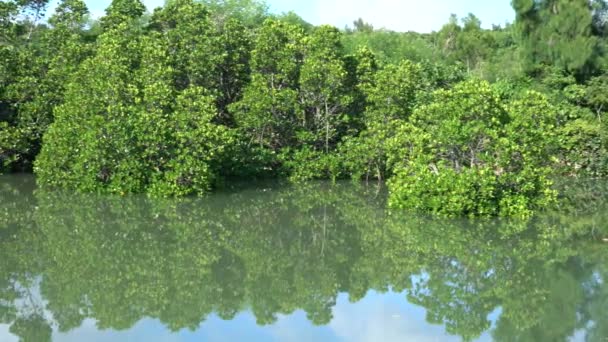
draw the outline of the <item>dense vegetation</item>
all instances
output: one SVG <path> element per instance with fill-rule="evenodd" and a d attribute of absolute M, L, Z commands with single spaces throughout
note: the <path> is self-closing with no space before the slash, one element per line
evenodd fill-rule
<path fill-rule="evenodd" d="M 255 1 L 174 0 L 148 14 L 139 0 L 114 0 L 100 20 L 90 20 L 83 0 L 62 0 L 48 20 L 44 19 L 46 0 L 16 0 L 0 2 L 0 171 L 35 170 L 40 184 L 83 191 L 120 194 L 145 193 L 155 196 L 201 195 L 231 178 L 289 177 L 294 180 L 351 178 L 389 180 L 390 206 L 456 216 L 525 216 L 556 201 L 552 180 L 559 175 L 600 177 L 608 173 L 607 131 L 605 113 L 608 109 L 607 4 L 604 0 L 514 0 L 515 24 L 483 30 L 480 20 L 472 14 L 461 20 L 453 16 L 440 31 L 426 34 L 380 31 L 358 19 L 353 28 L 313 27 L 293 13 L 270 15 L 263 4 Z"/>
<path fill-rule="evenodd" d="M 608 233 L 606 223 L 608 218 L 606 182 L 572 186 L 576 190 L 562 202 L 561 212 L 547 213 L 531 221 L 438 219 L 388 213 L 374 198 L 375 187 L 361 188 L 339 183 L 337 187 L 316 183 L 293 186 L 272 186 L 214 195 L 213 201 L 194 198 L 171 200 L 132 196 L 127 198 L 56 191 L 31 191 L 26 178 L 24 185 L 0 184 L 0 190 L 5 196 L 0 203 L 0 324 L 6 324 L 22 341 L 51 342 L 53 332 L 70 332 L 92 319 L 99 330 L 128 330 L 145 317 L 157 320 L 173 332 L 183 329 L 209 329 L 204 322 L 216 316 L 229 321 L 245 311 L 253 315 L 260 326 L 276 323 L 282 316 L 302 310 L 315 325 L 325 325 L 332 321 L 338 296 L 346 292 L 351 303 L 363 299 L 370 290 L 382 293 L 392 290 L 426 311 L 428 323 L 442 325 L 448 333 L 472 340 L 489 331 L 495 341 L 566 341 L 575 334 L 599 342 L 608 334 L 608 249 L 599 239 Z"/>

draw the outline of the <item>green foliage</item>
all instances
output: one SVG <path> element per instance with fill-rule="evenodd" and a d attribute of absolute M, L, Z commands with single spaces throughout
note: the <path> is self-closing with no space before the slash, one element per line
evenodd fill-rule
<path fill-rule="evenodd" d="M 6 170 L 10 170 L 14 164 L 18 163 L 21 156 L 29 154 L 28 153 L 27 135 L 16 127 L 10 126 L 5 122 L 0 122 L 0 173 Z"/>
<path fill-rule="evenodd" d="M 392 175 L 393 165 L 387 156 L 396 152 L 391 153 L 392 146 L 388 146 L 387 143 L 394 138 L 398 126 L 402 120 L 390 120 L 386 122 L 368 124 L 366 128 L 357 137 L 346 137 L 339 147 L 341 161 L 344 166 L 344 171 L 348 173 L 353 180 L 359 180 L 363 178 L 366 180 L 373 178 L 381 181 Z"/>
<path fill-rule="evenodd" d="M 123 176 L 130 183 L 125 185 L 115 184 L 115 192 L 143 190 L 139 179 L 126 177 L 129 168 L 138 168 L 133 165 L 124 165 L 134 160 L 126 155 L 134 144 L 128 139 L 133 132 L 133 119 L 130 115 L 133 111 L 137 89 L 129 84 L 132 79 L 131 68 L 138 62 L 141 43 L 133 30 L 124 23 L 117 28 L 109 31 L 100 37 L 95 57 L 86 61 L 79 70 L 78 74 L 68 86 L 64 104 L 55 110 L 55 120 L 45 135 L 43 147 L 36 163 L 36 172 L 42 184 L 75 188 L 86 191 L 96 191 L 100 184 L 107 183 L 110 179 L 111 168 L 123 162 L 122 168 L 127 170 Z"/>
<path fill-rule="evenodd" d="M 394 139 L 400 125 L 408 120 L 413 109 L 422 96 L 422 90 L 430 90 L 422 65 L 403 60 L 399 65 L 388 65 L 374 74 L 372 81 L 362 78 L 360 86 L 366 98 L 367 106 L 363 115 L 364 129 L 357 137 L 348 137 L 340 147 L 344 160 L 345 166 L 354 179 L 374 177 L 381 181 L 392 175 L 392 166 L 388 160 L 388 141 Z M 393 153 L 399 153 L 399 148 Z"/>
<path fill-rule="evenodd" d="M 141 0 L 113 0 L 100 20 L 91 23 L 83 0 L 61 0 L 53 15 L 44 14 L 48 0 L 2 2 L 0 6 L 0 156 L 3 172 L 35 169 L 43 184 L 89 191 L 167 195 L 203 194 L 229 178 L 289 177 L 293 180 L 350 178 L 387 180 L 406 195 L 392 203 L 408 202 L 407 207 L 451 215 L 525 215 L 552 202 L 548 179 L 558 174 L 597 176 L 608 175 L 606 119 L 605 35 L 606 1 L 513 1 L 517 16 L 516 23 L 484 29 L 476 15 L 454 16 L 437 32 L 426 34 L 378 30 L 361 18 L 342 31 L 330 26 L 313 26 L 293 13 L 271 15 L 265 3 L 255 0 L 171 0 L 148 15 Z M 495 83 L 491 88 L 472 79 L 484 79 Z M 424 186 L 415 186 L 417 175 Z M 540 120 L 536 127 L 526 120 Z"/>
<path fill-rule="evenodd" d="M 594 3 L 600 3 L 604 1 L 571 0 L 545 0 L 541 1 L 521 0 L 516 0 L 511 3 L 516 12 L 516 25 L 518 33 L 518 38 L 522 46 L 527 70 L 533 70 L 537 65 L 548 64 L 573 72 L 578 75 L 587 76 L 598 68 L 599 38 L 597 33 L 601 28 L 601 23 L 594 19 L 594 15 L 603 16 L 596 12 L 598 8 L 594 7 Z"/>
<path fill-rule="evenodd" d="M 123 24 L 116 29 L 106 32 L 100 38 L 96 56 L 83 64 L 78 77 L 68 88 L 65 104 L 56 110 L 56 120 L 45 136 L 45 144 L 36 164 L 36 172 L 42 184 L 76 189 L 82 191 L 96 191 L 122 194 L 126 193 L 147 192 L 157 197 L 206 193 L 214 183 L 227 147 L 235 143 L 235 139 L 229 128 L 212 123 L 217 113 L 213 98 L 201 87 L 190 83 L 184 90 L 180 70 L 174 66 L 171 54 L 171 32 L 164 36 L 153 34 L 149 37 L 138 38 L 135 30 Z M 95 97 L 85 96 L 95 92 Z M 196 81 L 192 75 L 188 80 Z M 86 103 L 81 97 L 87 97 Z"/>
<path fill-rule="evenodd" d="M 24 338 L 44 341 L 51 327 L 58 332 L 69 333 L 93 319 L 99 330 L 128 330 L 144 319 L 156 319 L 170 331 L 199 328 L 207 318 L 217 316 L 228 321 L 248 311 L 260 326 L 276 323 L 278 318 L 300 311 L 315 325 L 329 325 L 339 296 L 347 294 L 353 306 L 370 291 L 402 293 L 401 298 L 425 311 L 427 323 L 438 325 L 448 333 L 470 341 L 488 332 L 497 340 L 566 340 L 575 332 L 601 337 L 606 330 L 606 285 L 608 253 L 599 239 L 606 231 L 606 182 L 575 183 L 565 179 L 567 199 L 558 212 L 548 212 L 527 221 L 501 219 L 489 220 L 443 219 L 386 210 L 382 188 L 354 186 L 348 183 L 313 182 L 301 185 L 262 183 L 219 193 L 204 198 L 169 199 L 105 196 L 59 191 L 33 190 L 33 178 L 11 176 L 0 181 L 0 320 Z"/>
<path fill-rule="evenodd" d="M 291 25 L 300 27 L 301 28 L 306 32 L 311 32 L 314 27 L 313 25 L 307 22 L 301 17 L 296 13 L 293 11 L 289 11 L 289 12 L 278 15 L 277 18 L 279 20 L 287 23 Z"/>
<path fill-rule="evenodd" d="M 335 157 L 329 155 L 347 128 L 349 118 L 345 111 L 353 104 L 348 81 L 349 77 L 345 57 L 341 54 L 340 35 L 334 28 L 326 27 L 319 28 L 309 37 L 304 36 L 302 29 L 276 20 L 267 20 L 258 33 L 251 59 L 252 80 L 246 88 L 242 99 L 231 106 L 237 124 L 249 139 L 251 146 L 257 145 L 261 148 L 270 150 L 276 161 L 284 164 L 283 170 L 292 175 L 294 179 L 305 179 L 326 177 L 334 172 L 337 167 L 334 161 Z"/>
<path fill-rule="evenodd" d="M 29 317 L 18 318 L 11 326 L 9 331 L 13 334 L 19 337 L 21 342 L 52 342 L 52 329 L 46 320 L 41 314 L 37 313 Z"/>
<path fill-rule="evenodd" d="M 229 113 L 229 106 L 242 98 L 246 86 L 250 80 L 251 74 L 249 63 L 251 59 L 251 52 L 253 45 L 251 32 L 247 30 L 243 24 L 237 20 L 228 20 L 221 26 L 217 28 L 217 36 L 216 41 L 213 46 L 218 46 L 223 47 L 222 57 L 219 62 L 215 67 L 217 80 L 213 85 L 218 89 L 217 101 L 216 101 L 219 112 L 219 121 L 226 124 L 233 125 L 235 120 Z"/>
<path fill-rule="evenodd" d="M 605 112 L 608 111 L 608 75 L 603 75 L 592 78 L 588 81 L 586 89 L 583 90 L 583 94 L 584 100 L 589 107 L 595 112 L 598 120 L 602 121 Z"/>
<path fill-rule="evenodd" d="M 39 152 L 42 136 L 53 119 L 53 108 L 62 103 L 65 85 L 82 60 L 89 56 L 89 49 L 81 34 L 87 12 L 86 6 L 80 1 L 67 0 L 60 3 L 55 14 L 49 20 L 53 27 L 49 30 L 43 30 L 31 36 L 33 42 L 28 40 L 22 45 L 19 41 L 19 24 L 11 22 L 13 29 L 11 46 L 0 46 L 0 55 L 7 64 L 2 67 L 4 76 L 0 83 L 0 120 L 10 123 L 5 129 L 13 132 L 14 141 L 4 140 L 2 149 L 11 151 L 13 163 L 9 169 L 19 170 L 30 169 L 32 161 Z"/>
<path fill-rule="evenodd" d="M 244 90 L 243 98 L 232 105 L 231 109 L 237 124 L 249 139 L 250 143 L 265 147 L 276 153 L 282 147 L 291 145 L 295 138 L 295 131 L 301 116 L 299 107 L 297 83 L 301 62 L 301 55 L 300 46 L 303 34 L 301 29 L 279 21 L 267 20 L 261 28 L 257 35 L 251 57 L 251 82 Z"/>
<path fill-rule="evenodd" d="M 192 194 L 200 195 L 208 192 L 216 177 L 222 171 L 220 167 L 223 158 L 230 146 L 235 144 L 235 137 L 228 128 L 212 123 L 212 120 L 216 113 L 212 98 L 205 96 L 203 89 L 194 87 L 185 90 L 176 98 L 176 105 L 169 120 L 164 120 L 169 127 L 155 127 L 151 129 L 164 133 L 171 132 L 170 140 L 152 141 L 146 140 L 145 144 L 149 146 L 163 146 L 174 153 L 166 155 L 166 151 L 154 150 L 153 155 L 156 171 L 152 178 L 149 192 L 156 195 L 182 196 Z"/>
<path fill-rule="evenodd" d="M 602 131 L 603 127 L 591 120 L 579 118 L 568 122 L 560 128 L 559 135 L 559 140 L 562 156 L 561 158 L 565 172 L 573 175 L 596 176 L 604 176 L 608 170 L 608 161 L 606 157 L 606 141 L 605 133 Z"/>
<path fill-rule="evenodd" d="M 364 115 L 366 123 L 370 124 L 375 123 L 385 123 L 391 120 L 399 119 L 404 120 L 408 119 L 413 109 L 417 104 L 417 98 L 422 90 L 427 90 L 431 87 L 426 83 L 430 81 L 425 76 L 422 65 L 405 60 L 396 65 L 388 65 L 376 73 L 374 81 L 374 86 L 367 89 L 367 100 L 369 104 Z"/>
<path fill-rule="evenodd" d="M 80 29 L 84 26 L 85 18 L 88 14 L 88 9 L 85 3 L 81 0 L 63 0 L 58 5 L 53 15 L 49 19 L 49 23 L 55 27 L 62 26 L 72 31 Z"/>
<path fill-rule="evenodd" d="M 348 116 L 345 111 L 353 100 L 347 85 L 348 76 L 340 40 L 341 34 L 337 29 L 327 26 L 321 26 L 315 30 L 311 36 L 305 41 L 306 46 L 299 80 L 301 101 L 304 106 L 304 129 L 310 133 L 304 140 L 305 144 L 312 145 L 314 149 L 323 150 L 327 154 L 340 138 L 342 125 L 348 121 Z"/>
<path fill-rule="evenodd" d="M 453 14 L 449 21 L 437 34 L 437 39 L 444 55 L 448 58 L 462 62 L 466 67 L 466 69 L 469 74 L 476 70 L 481 69 L 481 63 L 485 60 L 489 58 L 489 49 L 494 43 L 489 32 L 481 29 L 481 22 L 474 14 L 470 14 L 462 20 L 463 26 L 459 26 L 457 17 Z"/>
<path fill-rule="evenodd" d="M 256 26 L 260 24 L 269 16 L 268 11 L 268 6 L 264 1 L 256 0 L 197 0 L 198 3 L 202 4 L 209 9 L 213 16 L 213 19 L 217 22 L 227 21 L 229 18 L 236 19 L 248 26 Z"/>
<path fill-rule="evenodd" d="M 604 113 L 602 91 L 604 82 L 603 77 L 595 77 L 584 84 L 578 84 L 574 77 L 557 68 L 547 68 L 542 72 L 541 84 L 536 87 L 551 96 L 557 111 L 557 137 L 558 141 L 557 152 L 558 162 L 556 166 L 562 174 L 597 177 L 606 175 L 606 141 L 603 132 L 603 119 Z"/>
<path fill-rule="evenodd" d="M 217 121 L 227 124 L 233 122 L 227 112 L 228 105 L 239 98 L 243 87 L 248 80 L 248 65 L 250 45 L 250 39 L 249 34 L 238 20 L 230 19 L 214 24 L 211 20 L 208 10 L 201 3 L 190 0 L 175 0 L 168 3 L 165 7 L 156 9 L 151 20 L 150 28 L 165 35 L 171 52 L 169 56 L 171 65 L 175 70 L 173 74 L 173 81 L 178 89 L 184 89 L 191 85 L 205 87 L 216 99 L 216 105 L 219 111 Z"/>
<path fill-rule="evenodd" d="M 388 63 L 397 63 L 404 59 L 406 59 L 418 62 L 425 61 L 440 62 L 440 53 L 430 40 L 426 35 L 412 32 L 403 33 L 385 30 L 372 30 L 366 29 L 349 32 L 348 30 L 342 39 L 346 51 L 352 54 L 362 47 L 366 47 L 370 49 L 378 56 L 379 60 Z"/>
<path fill-rule="evenodd" d="M 330 179 L 335 180 L 342 177 L 343 168 L 341 159 L 339 155 L 334 153 L 325 153 L 324 151 L 316 150 L 309 145 L 305 145 L 297 150 L 284 149 L 279 157 L 282 161 L 284 170 L 289 174 L 291 180 L 298 182 L 319 179 Z"/>
<path fill-rule="evenodd" d="M 106 15 L 101 20 L 101 24 L 104 30 L 111 30 L 123 23 L 133 23 L 133 21 L 140 18 L 146 10 L 145 5 L 139 0 L 113 0 L 106 10 Z"/>
<path fill-rule="evenodd" d="M 555 112 L 544 97 L 537 93 L 529 93 L 523 99 L 504 105 L 487 82 L 467 81 L 449 90 L 440 90 L 435 93 L 431 104 L 420 106 L 414 113 L 410 121 L 399 128 L 403 132 L 391 143 L 410 147 L 399 151 L 398 155 L 390 158 L 399 162 L 395 177 L 389 180 L 390 199 L 389 205 L 396 208 L 426 211 L 449 216 L 486 216 L 490 215 L 513 216 L 529 216 L 532 210 L 545 207 L 554 201 L 555 193 L 551 189 L 549 161 L 554 133 L 553 125 Z"/>

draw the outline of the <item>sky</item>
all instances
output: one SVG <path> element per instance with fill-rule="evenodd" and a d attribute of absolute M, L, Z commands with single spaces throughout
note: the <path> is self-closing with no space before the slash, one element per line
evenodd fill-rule
<path fill-rule="evenodd" d="M 97 330 L 95 320 L 86 319 L 81 326 L 67 333 L 54 332 L 53 342 L 81 342 L 147 341 L 162 342 L 220 342 L 227 341 L 276 342 L 340 341 L 369 342 L 381 341 L 386 342 L 414 341 L 419 342 L 459 342 L 460 338 L 446 334 L 444 325 L 432 325 L 426 322 L 426 310 L 407 302 L 405 295 L 391 292 L 383 294 L 370 291 L 367 296 L 357 303 L 351 303 L 346 294 L 340 294 L 333 310 L 333 320 L 326 326 L 313 326 L 301 310 L 289 315 L 278 315 L 277 323 L 266 326 L 258 326 L 253 315 L 249 312 L 243 312 L 230 321 L 225 321 L 212 314 L 196 331 L 183 330 L 172 334 L 158 320 L 144 319 L 125 331 Z M 0 324 L 0 342 L 18 342 L 17 338 L 8 332 L 9 326 Z M 491 342 L 491 336 L 486 332 L 476 341 L 483 342 Z M 490 320 L 495 320 L 497 316 L 493 314 Z"/>
<path fill-rule="evenodd" d="M 384 28 L 397 31 L 429 32 L 439 30 L 453 12 L 461 18 L 471 12 L 480 18 L 484 27 L 488 28 L 495 24 L 503 24 L 514 20 L 514 12 L 510 5 L 510 0 L 266 0 L 272 13 L 279 13 L 293 11 L 312 24 L 330 24 L 340 28 L 350 25 L 358 18 L 362 18 L 376 28 Z M 101 16 L 111 0 L 85 0 L 92 14 L 96 16 Z M 143 0 L 149 10 L 162 5 L 165 0 Z"/>
<path fill-rule="evenodd" d="M 399 31 L 429 32 L 439 30 L 448 20 L 452 13 L 464 18 L 468 13 L 473 13 L 481 19 L 484 27 L 489 27 L 493 24 L 502 24 L 513 21 L 515 14 L 510 5 L 510 0 L 272 0 L 268 2 L 274 12 L 294 11 L 306 20 L 314 24 L 331 24 L 340 28 L 350 25 L 356 18 L 361 18 L 370 23 L 376 28 L 384 28 Z"/>

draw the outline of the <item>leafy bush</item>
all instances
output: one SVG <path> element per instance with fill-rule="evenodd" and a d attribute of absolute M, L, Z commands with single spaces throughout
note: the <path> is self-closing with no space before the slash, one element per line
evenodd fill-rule
<path fill-rule="evenodd" d="M 402 147 L 398 155 L 391 157 L 398 162 L 395 176 L 389 180 L 390 207 L 426 211 L 449 216 L 490 216 L 494 215 L 513 216 L 528 216 L 534 209 L 543 207 L 553 201 L 557 195 L 551 190 L 550 173 L 550 152 L 554 142 L 554 130 L 552 125 L 554 111 L 544 96 L 531 92 L 526 94 L 523 99 L 503 104 L 498 95 L 487 82 L 473 80 L 460 83 L 450 90 L 440 90 L 434 93 L 432 102 L 415 110 L 410 122 L 400 126 L 401 133 L 391 143 Z"/>
<path fill-rule="evenodd" d="M 341 159 L 337 153 L 327 153 L 323 151 L 315 150 L 309 146 L 305 146 L 296 150 L 286 149 L 281 153 L 280 157 L 283 162 L 283 170 L 288 174 L 290 179 L 297 182 L 316 179 L 326 179 L 330 178 L 334 180 L 343 176 L 343 168 L 341 163 Z"/>
<path fill-rule="evenodd" d="M 353 179 L 365 178 L 367 180 L 372 177 L 382 180 L 392 175 L 392 166 L 388 161 L 387 141 L 394 138 L 398 126 L 410 117 L 413 109 L 421 100 L 420 98 L 431 86 L 425 76 L 422 65 L 405 60 L 397 65 L 388 65 L 381 70 L 375 73 L 371 81 L 364 83 L 361 87 L 366 97 L 367 106 L 363 114 L 363 121 L 366 127 L 358 136 L 346 138 L 340 148 L 344 166 Z"/>
<path fill-rule="evenodd" d="M 26 154 L 28 150 L 27 134 L 24 130 L 14 126 L 10 126 L 7 122 L 0 122 L 0 173 L 6 170 L 9 170 L 21 161 L 19 156 Z"/>
<path fill-rule="evenodd" d="M 217 113 L 213 97 L 208 95 L 205 89 L 192 84 L 181 90 L 171 82 L 177 71 L 170 64 L 170 50 L 162 35 L 139 38 L 134 36 L 134 30 L 125 24 L 102 35 L 96 56 L 83 65 L 76 80 L 68 86 L 65 104 L 56 109 L 56 118 L 44 138 L 44 145 L 36 164 L 36 173 L 41 184 L 71 188 L 83 191 L 115 193 L 132 193 L 145 192 L 158 196 L 201 194 L 211 189 L 226 158 L 226 153 L 236 142 L 232 129 L 212 123 Z"/>
<path fill-rule="evenodd" d="M 601 176 L 608 174 L 607 162 L 608 162 L 605 143 L 601 126 L 590 120 L 580 118 L 568 122 L 559 130 L 560 154 L 560 166 L 565 174 L 572 175 Z"/>

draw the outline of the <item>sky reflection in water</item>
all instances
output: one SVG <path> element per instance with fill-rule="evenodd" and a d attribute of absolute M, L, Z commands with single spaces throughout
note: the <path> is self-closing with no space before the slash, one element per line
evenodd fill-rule
<path fill-rule="evenodd" d="M 608 186 L 574 184 L 559 211 L 544 214 L 528 222 L 504 220 L 479 221 L 445 220 L 385 211 L 383 189 L 343 184 L 314 183 L 298 186 L 270 183 L 219 192 L 204 199 L 154 200 L 142 197 L 108 197 L 36 190 L 31 177 L 0 177 L 0 341 L 41 341 L 458 341 L 464 339 L 484 341 L 603 341 L 608 335 L 608 289 L 604 280 L 608 274 L 608 245 L 600 241 L 607 234 L 608 210 L 603 210 Z"/>

